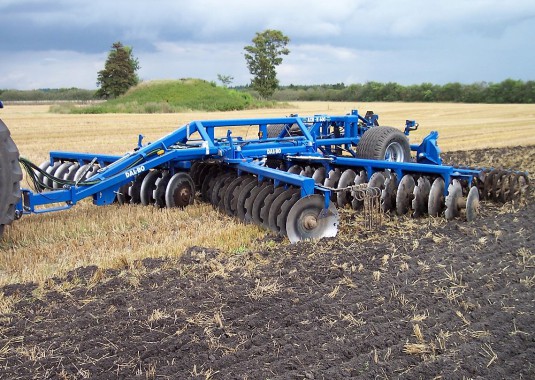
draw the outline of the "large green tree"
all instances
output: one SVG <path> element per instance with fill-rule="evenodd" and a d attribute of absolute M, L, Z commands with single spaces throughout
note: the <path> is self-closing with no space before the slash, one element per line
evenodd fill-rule
<path fill-rule="evenodd" d="M 136 73 L 140 67 L 138 59 L 133 56 L 131 47 L 127 46 L 123 46 L 121 42 L 115 42 L 112 46 L 107 58 L 104 69 L 98 72 L 97 80 L 97 84 L 100 88 L 97 92 L 97 96 L 105 99 L 118 97 L 123 94 L 131 87 L 139 83 L 139 79 Z"/>
<path fill-rule="evenodd" d="M 252 87 L 264 98 L 271 97 L 278 86 L 279 82 L 276 76 L 276 66 L 280 65 L 283 60 L 282 56 L 290 54 L 290 50 L 286 46 L 290 41 L 289 37 L 285 36 L 281 31 L 268 29 L 262 32 L 257 32 L 250 45 L 244 47 L 247 66 L 253 78 L 251 82 Z"/>

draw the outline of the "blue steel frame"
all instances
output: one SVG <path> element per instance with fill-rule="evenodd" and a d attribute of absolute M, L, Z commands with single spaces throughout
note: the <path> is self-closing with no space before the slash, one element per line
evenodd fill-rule
<path fill-rule="evenodd" d="M 327 207 L 330 199 L 330 191 L 310 178 L 263 166 L 262 160 L 269 157 L 284 160 L 289 164 L 296 160 L 305 159 L 315 161 L 330 169 L 337 166 L 364 168 L 369 174 L 388 169 L 395 172 L 399 181 L 405 173 L 423 173 L 442 177 L 447 185 L 453 177 L 470 181 L 481 171 L 441 165 L 440 152 L 437 144 L 438 132 L 433 132 L 419 145 L 411 145 L 411 150 L 416 152 L 416 163 L 403 163 L 358 159 L 353 149 L 367 129 L 374 127 L 379 116 L 375 115 L 360 116 L 356 109 L 349 114 L 342 116 L 317 115 L 310 117 L 293 116 L 274 118 L 192 121 L 154 142 L 141 146 L 141 135 L 136 150 L 122 156 L 67 152 L 50 152 L 50 161 L 71 161 L 85 164 L 95 160 L 102 168 L 90 179 L 93 184 L 68 186 L 60 190 L 37 193 L 22 188 L 23 197 L 17 206 L 18 213 L 40 213 L 68 209 L 84 198 L 92 197 L 95 205 L 107 205 L 113 202 L 120 187 L 132 181 L 137 175 L 155 168 L 166 169 L 172 173 L 189 169 L 193 160 L 217 160 L 238 170 L 256 174 L 259 180 L 272 179 L 276 185 L 291 185 L 300 187 L 302 197 L 316 193 L 324 194 Z M 256 125 L 258 129 L 258 139 L 246 139 L 232 134 L 232 128 Z M 285 126 L 278 137 L 268 137 L 268 125 L 281 124 Z M 338 156 L 332 152 L 332 146 L 344 148 L 351 156 Z M 226 137 L 215 138 L 215 128 L 228 128 Z M 407 120 L 405 134 L 415 125 L 414 121 Z M 298 134 L 289 135 L 291 126 L 298 126 Z M 333 127 L 344 133 L 333 137 Z M 37 207 L 58 204 L 62 205 L 43 208 Z M 191 137 L 197 132 L 201 139 Z"/>

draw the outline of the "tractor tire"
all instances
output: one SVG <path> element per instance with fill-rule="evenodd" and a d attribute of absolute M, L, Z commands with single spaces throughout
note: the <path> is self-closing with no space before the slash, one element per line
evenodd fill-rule
<path fill-rule="evenodd" d="M 15 208 L 21 197 L 20 182 L 22 179 L 22 172 L 18 160 L 19 156 L 19 152 L 9 133 L 7 126 L 0 119 L 0 237 L 2 234 L 5 226 L 11 223 L 15 217 Z"/>
<path fill-rule="evenodd" d="M 286 124 L 271 124 L 267 126 L 267 137 L 270 138 L 278 138 L 281 133 L 287 126 Z M 298 126 L 294 124 L 290 127 L 285 136 L 285 137 L 292 136 L 302 136 L 302 132 Z"/>
<path fill-rule="evenodd" d="M 267 126 L 267 138 L 277 138 L 280 134 L 284 128 L 286 126 L 283 124 L 271 124 Z"/>
<path fill-rule="evenodd" d="M 357 145 L 356 150 L 357 157 L 365 159 L 382 160 L 401 162 L 406 162 L 410 161 L 410 145 L 406 136 L 399 130 L 393 127 L 377 126 L 369 129 L 365 132 Z"/>

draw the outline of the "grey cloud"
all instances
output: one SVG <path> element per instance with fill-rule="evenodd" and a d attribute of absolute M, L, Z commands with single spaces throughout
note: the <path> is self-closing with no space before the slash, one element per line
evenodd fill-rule
<path fill-rule="evenodd" d="M 308 83 L 375 80 L 406 83 L 486 80 L 499 81 L 508 77 L 527 79 L 535 77 L 535 69 L 526 63 L 535 61 L 530 36 L 535 35 L 535 3 L 531 0 L 513 0 L 504 5 L 502 1 L 426 0 L 399 1 L 395 0 L 270 0 L 245 1 L 241 0 L 154 1 L 110 0 L 77 1 L 69 0 L 4 0 L 0 3 L 1 69 L 6 77 L 28 65 L 27 77 L 35 75 L 29 69 L 43 64 L 43 56 L 62 58 L 62 67 L 69 64 L 87 70 L 84 60 L 101 56 L 101 66 L 111 44 L 118 40 L 134 47 L 134 52 L 140 59 L 144 80 L 165 77 L 196 76 L 213 80 L 218 72 L 234 75 L 238 83 L 246 83 L 249 78 L 242 56 L 243 46 L 251 41 L 254 33 L 269 28 L 280 29 L 291 38 L 291 53 L 279 69 L 282 83 Z M 35 62 L 17 62 L 22 55 Z M 11 83 L 0 79 L 0 87 L 8 87 Z M 34 79 L 24 83 L 43 83 L 43 79 Z M 94 80 L 86 80 L 86 87 L 94 87 Z"/>

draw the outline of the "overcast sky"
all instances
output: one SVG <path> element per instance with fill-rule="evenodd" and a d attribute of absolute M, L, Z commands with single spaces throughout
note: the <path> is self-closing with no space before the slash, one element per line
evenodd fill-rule
<path fill-rule="evenodd" d="M 462 82 L 498 82 L 508 78 L 527 80 L 535 80 L 535 0 L 203 0 L 0 0 L 0 88 L 30 89 L 68 87 L 95 89 L 97 72 L 101 70 L 113 42 L 118 41 L 131 47 L 141 66 L 139 73 L 141 80 L 172 79 L 190 77 L 216 80 L 218 74 L 234 76 L 234 85 L 249 83 L 250 79 L 243 55 L 243 47 L 250 43 L 255 34 L 266 29 L 278 29 L 292 39 L 288 47 L 291 51 L 277 71 L 281 84 L 362 83 L 367 81 L 396 82 L 403 84 Z"/>

